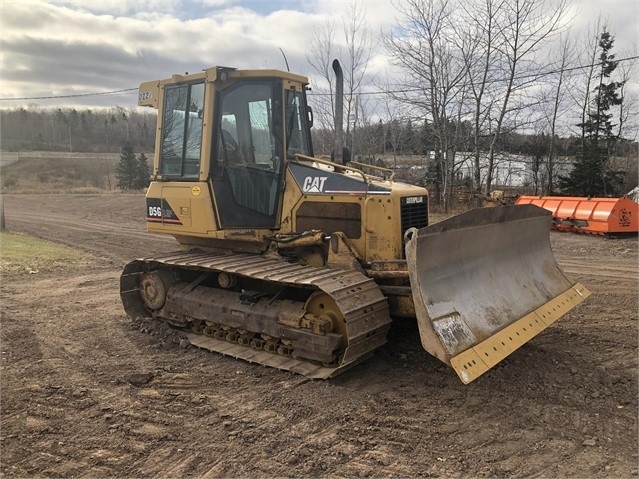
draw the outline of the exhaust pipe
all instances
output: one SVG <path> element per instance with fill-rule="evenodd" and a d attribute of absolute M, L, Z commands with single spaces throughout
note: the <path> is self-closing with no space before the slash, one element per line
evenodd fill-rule
<path fill-rule="evenodd" d="M 343 76 L 343 72 L 338 60 L 336 58 L 331 64 L 336 76 L 335 110 L 335 118 L 334 122 L 335 134 L 334 161 L 341 164 L 345 164 L 343 152 Z"/>

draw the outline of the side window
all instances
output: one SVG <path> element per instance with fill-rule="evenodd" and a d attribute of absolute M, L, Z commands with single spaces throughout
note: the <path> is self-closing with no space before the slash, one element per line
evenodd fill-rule
<path fill-rule="evenodd" d="M 286 113 L 287 151 L 287 156 L 291 158 L 294 154 L 299 153 L 307 155 L 311 155 L 310 144 L 308 137 L 308 131 L 304 123 L 305 113 L 302 109 L 303 101 L 301 93 L 293 90 L 286 91 Z"/>
<path fill-rule="evenodd" d="M 267 84 L 255 82 L 248 84 L 243 84 L 223 92 L 221 96 L 219 118 L 220 126 L 217 141 L 217 156 L 215 160 L 218 165 L 241 164 L 253 165 L 262 168 L 272 168 L 276 152 L 280 148 L 277 144 L 273 127 L 273 93 L 272 84 Z M 219 168 L 213 172 L 216 176 L 222 173 Z"/>
<path fill-rule="evenodd" d="M 249 102 L 249 112 L 251 133 L 256 164 L 266 165 L 271 167 L 274 154 L 275 146 L 272 142 L 273 140 L 271 133 L 270 123 L 271 113 L 271 101 L 268 97 L 267 99 Z"/>
<path fill-rule="evenodd" d="M 204 100 L 204 83 L 172 86 L 166 88 L 165 92 L 162 139 L 160 163 L 160 175 L 175 176 L 189 178 L 197 178 L 199 174 L 200 159 L 202 138 L 202 119 Z"/>

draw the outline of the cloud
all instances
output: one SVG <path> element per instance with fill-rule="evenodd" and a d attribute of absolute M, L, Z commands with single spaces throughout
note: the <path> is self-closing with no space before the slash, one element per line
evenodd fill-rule
<path fill-rule="evenodd" d="M 140 0 L 136 1 L 78 0 L 13 0 L 3 2 L 0 16 L 2 41 L 2 67 L 0 71 L 1 97 L 46 96 L 103 91 L 137 87 L 140 82 L 167 77 L 174 73 L 194 72 L 213 65 L 223 65 L 244 68 L 286 68 L 280 49 L 284 51 L 292 71 L 312 76 L 306 57 L 315 29 L 331 21 L 336 23 L 334 42 L 342 42 L 341 23 L 357 0 L 276 0 L 270 1 L 248 0 Z M 636 42 L 637 16 L 628 14 L 638 8 L 629 0 L 610 0 L 616 7 L 607 10 L 610 27 L 620 47 Z M 394 23 L 396 15 L 391 0 L 360 1 L 365 7 L 368 26 L 374 37 Z M 582 28 L 602 6 L 595 0 L 582 0 L 575 12 L 575 25 Z M 84 97 L 76 99 L 78 105 L 113 105 L 113 100 L 135 102 L 135 94 L 122 97 Z M 370 67 L 370 74 L 383 75 L 389 65 L 379 44 Z M 0 102 L 0 107 L 19 106 L 20 102 Z M 40 104 L 59 106 L 61 102 L 51 100 Z"/>
<path fill-rule="evenodd" d="M 129 16 L 141 11 L 146 12 L 166 13 L 173 14 L 179 11 L 183 1 L 181 0 L 152 0 L 118 1 L 96 0 L 91 1 L 81 0 L 49 0 L 49 4 L 56 7 L 62 7 L 81 12 L 86 12 L 96 14 L 106 14 L 114 16 Z M 28 0 L 23 3 L 37 4 L 42 2 Z M 228 3 L 223 0 L 220 3 Z"/>
<path fill-rule="evenodd" d="M 636 55 L 637 47 L 639 20 L 639 3 L 631 0 L 607 0 L 603 2 L 599 0 L 581 0 L 572 6 L 574 13 L 573 26 L 577 33 L 588 34 L 595 26 L 599 20 L 602 26 L 606 25 L 615 38 L 615 48 L 620 51 L 632 52 Z"/>
<path fill-rule="evenodd" d="M 173 73 L 192 72 L 214 65 L 226 65 L 244 68 L 285 68 L 279 47 L 284 50 L 289 60 L 299 69 L 304 61 L 306 34 L 313 29 L 313 22 L 319 20 L 313 15 L 305 15 L 300 12 L 279 10 L 264 16 L 230 2 L 214 2 L 214 7 L 224 6 L 200 18 L 181 19 L 169 13 L 170 9 L 165 5 L 164 11 L 138 10 L 122 17 L 123 7 L 115 14 L 101 13 L 108 5 L 133 2 L 79 2 L 69 1 L 50 3 L 32 2 L 6 4 L 2 17 L 2 51 L 3 55 L 2 84 L 2 97 L 44 96 L 134 87 L 143 81 L 169 76 Z M 148 1 L 140 2 L 152 7 L 156 2 Z M 101 98 L 99 102 L 108 102 L 110 98 Z M 90 4 L 93 12 L 83 7 Z"/>

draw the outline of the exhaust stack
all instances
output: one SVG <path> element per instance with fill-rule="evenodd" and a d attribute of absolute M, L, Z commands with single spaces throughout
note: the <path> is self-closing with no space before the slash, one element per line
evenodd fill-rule
<path fill-rule="evenodd" d="M 336 59 L 331 63 L 336 76 L 335 110 L 335 119 L 334 123 L 335 133 L 334 160 L 338 163 L 344 164 L 343 145 L 343 72 L 338 60 Z"/>

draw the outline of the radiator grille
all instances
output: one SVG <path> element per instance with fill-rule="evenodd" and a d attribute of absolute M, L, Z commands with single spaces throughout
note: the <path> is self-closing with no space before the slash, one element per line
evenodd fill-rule
<path fill-rule="evenodd" d="M 419 197 L 407 197 L 401 198 L 401 223 L 402 245 L 404 248 L 404 242 L 403 237 L 407 229 L 412 228 L 422 228 L 428 225 L 428 196 L 421 196 Z"/>

